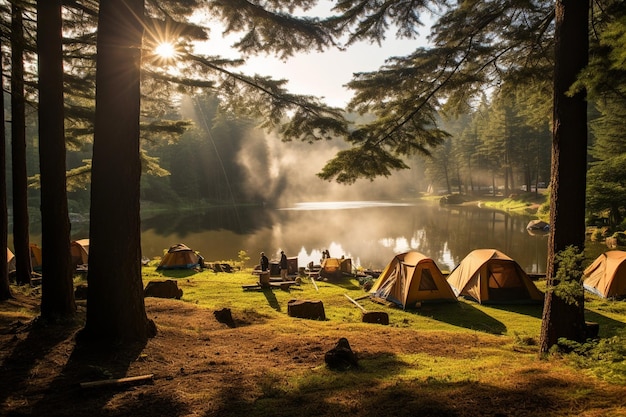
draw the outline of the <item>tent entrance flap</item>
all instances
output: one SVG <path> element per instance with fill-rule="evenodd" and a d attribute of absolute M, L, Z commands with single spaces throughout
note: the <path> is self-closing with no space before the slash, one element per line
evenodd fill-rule
<path fill-rule="evenodd" d="M 529 298 L 528 290 L 520 278 L 520 276 L 516 271 L 515 265 L 511 262 L 493 262 L 487 266 L 488 282 L 488 296 L 491 301 L 509 301 L 521 298 Z"/>

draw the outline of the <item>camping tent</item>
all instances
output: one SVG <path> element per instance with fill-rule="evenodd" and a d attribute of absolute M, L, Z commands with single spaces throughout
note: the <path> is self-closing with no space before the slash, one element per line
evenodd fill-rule
<path fill-rule="evenodd" d="M 199 262 L 199 258 L 195 251 L 194 251 L 182 243 L 178 243 L 170 247 L 158 266 L 156 270 L 163 269 L 192 269 L 198 266 Z"/>
<path fill-rule="evenodd" d="M 8 247 L 7 250 L 7 259 L 8 269 L 9 273 L 14 272 L 16 269 L 16 260 L 14 255 Z"/>
<path fill-rule="evenodd" d="M 78 265 L 87 265 L 88 263 L 89 243 L 89 239 L 79 239 L 71 242 L 70 247 L 72 263 L 75 269 Z"/>
<path fill-rule="evenodd" d="M 543 300 L 543 295 L 537 288 L 528 276 L 514 260 L 500 251 L 493 249 L 479 249 L 471 252 L 462 261 L 450 274 L 447 279 L 448 282 L 457 296 L 464 296 L 475 300 L 480 303 L 506 303 L 529 302 L 539 302 Z"/>
<path fill-rule="evenodd" d="M 626 252 L 617 250 L 606 252 L 594 260 L 594 262 L 585 269 L 583 285 L 586 290 L 596 294 L 604 298 L 621 298 L 626 296 Z"/>
<path fill-rule="evenodd" d="M 33 270 L 33 271 L 40 272 L 42 271 L 42 249 L 38 246 L 35 244 L 30 244 L 30 248 L 31 266 Z"/>
<path fill-rule="evenodd" d="M 379 276 L 369 292 L 372 296 L 394 302 L 405 309 L 414 305 L 419 302 L 457 301 L 456 296 L 447 282 L 442 273 L 433 260 L 418 252 L 407 252 L 395 256 Z"/>

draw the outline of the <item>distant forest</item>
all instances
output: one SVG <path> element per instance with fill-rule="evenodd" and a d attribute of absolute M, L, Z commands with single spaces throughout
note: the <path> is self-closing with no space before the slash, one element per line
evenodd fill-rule
<path fill-rule="evenodd" d="M 376 180 L 374 187 L 366 179 L 351 186 L 331 184 L 316 177 L 316 172 L 336 149 L 343 146 L 339 139 L 332 143 L 315 143 L 283 142 L 259 129 L 254 121 L 225 117 L 219 113 L 217 98 L 208 96 L 181 99 L 178 114 L 169 117 L 190 122 L 186 131 L 177 138 L 158 138 L 143 141 L 143 151 L 155 160 L 160 169 L 143 173 L 141 188 L 142 207 L 225 205 L 237 204 L 272 205 L 294 194 L 303 199 L 303 189 L 307 189 L 310 197 L 324 198 L 330 189 L 342 189 L 339 198 L 390 198 L 415 197 L 424 193 L 441 194 L 495 194 L 505 196 L 527 191 L 534 192 L 549 185 L 551 132 L 549 112 L 550 100 L 538 92 L 526 91 L 483 98 L 475 110 L 465 115 L 448 118 L 442 115 L 438 123 L 448 134 L 443 144 L 433 150 L 431 156 L 417 156 L 406 163 L 411 167 L 411 173 L 399 172 L 389 179 Z M 607 169 L 605 159 L 625 155 L 626 149 L 619 149 L 616 155 L 606 146 L 615 146 L 620 141 L 611 141 L 612 133 L 623 131 L 626 108 L 620 101 L 610 103 L 604 102 L 590 105 L 590 158 L 589 195 L 590 207 L 598 213 L 609 212 L 614 224 L 622 221 L 620 199 L 607 198 L 606 194 L 614 195 L 621 189 L 607 190 L 606 183 L 618 183 L 626 178 L 626 174 L 616 169 Z M 88 181 L 69 181 L 69 213 L 86 215 L 89 211 Z M 38 160 L 36 126 L 30 125 L 27 148 L 29 175 L 36 179 Z M 92 156 L 88 148 L 68 152 L 68 170 L 80 166 Z M 32 215 L 38 215 L 39 193 L 34 180 L 31 184 L 29 203 Z M 10 160 L 6 171 L 11 175 Z M 288 159 L 293 163 L 285 164 L 282 158 Z M 11 194 L 9 181 L 9 208 Z"/>

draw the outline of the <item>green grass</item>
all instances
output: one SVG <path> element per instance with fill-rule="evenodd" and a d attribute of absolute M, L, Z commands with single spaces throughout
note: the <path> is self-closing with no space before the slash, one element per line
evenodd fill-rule
<path fill-rule="evenodd" d="M 224 399 L 221 415 L 241 416 L 338 415 L 481 415 L 474 409 L 481 404 L 491 404 L 490 415 L 496 415 L 502 409 L 506 415 L 517 415 L 510 410 L 522 403 L 519 415 L 569 416 L 574 415 L 626 415 L 626 405 L 614 400 L 616 392 L 622 392 L 626 381 L 625 339 L 626 303 L 601 299 L 586 294 L 586 319 L 600 324 L 601 342 L 579 345 L 577 353 L 540 356 L 538 346 L 541 323 L 542 305 L 483 305 L 462 299 L 457 303 L 423 305 L 417 309 L 405 311 L 371 301 L 356 279 L 345 278 L 338 282 L 316 281 L 316 285 L 306 278 L 289 290 L 244 291 L 241 285 L 256 283 L 257 277 L 249 270 L 231 273 L 215 273 L 211 271 L 157 271 L 152 265 L 143 268 L 144 285 L 153 280 L 174 279 L 183 291 L 182 301 L 210 311 L 225 308 L 231 309 L 234 318 L 249 322 L 239 331 L 256 332 L 280 340 L 296 337 L 314 345 L 321 340 L 337 340 L 337 336 L 346 336 L 359 354 L 359 368 L 349 372 L 334 372 L 324 365 L 322 348 L 319 361 L 309 366 L 270 370 L 254 381 L 256 388 L 248 396 L 254 400 Z M 286 304 L 292 299 L 323 300 L 327 321 L 312 321 L 288 317 Z M 362 323 L 362 311 L 346 298 L 346 293 L 367 310 L 388 312 L 390 326 Z M 369 355 L 366 340 L 406 340 L 406 349 L 382 348 Z M 187 395 L 210 400 L 212 395 L 199 386 Z M 183 331 L 200 336 L 204 329 L 191 326 Z M 545 281 L 537 281 L 538 288 L 545 291 Z M 357 411 L 372 409 L 372 414 Z M 378 414 L 383 405 L 386 412 Z"/>
<path fill-rule="evenodd" d="M 156 271 L 153 266 L 143 268 L 144 284 L 151 280 L 175 279 L 183 292 L 182 300 L 209 309 L 229 308 L 235 311 L 245 311 L 254 310 L 257 314 L 277 320 L 284 319 L 288 301 L 292 299 L 322 299 L 328 322 L 361 325 L 362 311 L 347 299 L 346 294 L 368 311 L 384 311 L 389 314 L 390 326 L 400 328 L 417 328 L 429 331 L 464 332 L 477 332 L 521 338 L 538 338 L 541 326 L 542 305 L 484 305 L 461 299 L 458 303 L 423 304 L 421 308 L 406 311 L 371 301 L 356 279 L 344 278 L 339 283 L 316 281 L 315 286 L 308 278 L 303 277 L 300 285 L 292 286 L 290 291 L 243 291 L 242 285 L 256 283 L 258 278 L 248 270 L 231 273 L 217 273 L 207 270 L 201 272 L 189 271 Z M 586 307 L 588 320 L 600 323 L 601 336 L 608 337 L 615 335 L 615 330 L 626 323 L 626 302 L 606 301 L 592 295 L 586 295 Z M 545 281 L 535 282 L 540 290 L 545 291 Z"/>

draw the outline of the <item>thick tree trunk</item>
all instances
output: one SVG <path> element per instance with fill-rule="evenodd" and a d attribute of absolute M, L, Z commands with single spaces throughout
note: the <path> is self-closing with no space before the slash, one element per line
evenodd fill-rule
<path fill-rule="evenodd" d="M 6 177 L 6 140 L 5 117 L 4 106 L 0 106 L 0 301 L 12 298 L 9 282 L 7 253 L 6 249 L 8 242 L 8 217 Z M 0 91 L 3 91 L 3 64 L 0 59 Z"/>
<path fill-rule="evenodd" d="M 551 232 L 548 243 L 547 290 L 542 321 L 540 348 L 545 354 L 560 338 L 580 341 L 585 339 L 584 300 L 581 296 L 577 304 L 569 304 L 549 290 L 556 284 L 555 255 L 569 246 L 576 246 L 580 251 L 584 250 L 585 232 L 585 214 L 587 151 L 587 108 L 584 92 L 568 98 L 565 94 L 575 80 L 578 73 L 588 63 L 588 22 L 589 2 L 578 0 L 557 0 L 555 36 L 556 47 L 554 83 L 554 101 L 550 213 Z"/>
<path fill-rule="evenodd" d="M 23 58 L 24 44 L 22 10 L 13 2 L 12 9 L 11 34 L 11 105 L 12 121 L 11 125 L 12 159 L 13 211 L 13 227 L 14 251 L 16 262 L 16 283 L 21 284 L 30 284 L 31 268 L 29 242 L 29 227 L 27 181 L 26 150 L 25 119 L 24 74 L 24 65 Z"/>
<path fill-rule="evenodd" d="M 141 272 L 140 221 L 139 204 L 141 167 L 139 153 L 140 77 L 144 0 L 109 0 L 100 2 L 97 45 L 96 112 L 92 170 L 90 222 L 90 251 L 89 255 L 87 320 L 84 335 L 109 342 L 126 341 L 145 341 L 151 334 L 151 328 L 145 310 Z"/>
<path fill-rule="evenodd" d="M 76 310 L 73 289 L 73 275 L 70 251 L 70 225 L 68 213 L 66 186 L 66 157 L 64 125 L 63 74 L 61 0 L 38 0 L 37 5 L 37 28 L 39 71 L 39 136 L 41 195 L 42 245 L 42 291 L 41 314 L 43 318 L 63 317 L 72 316 Z"/>

